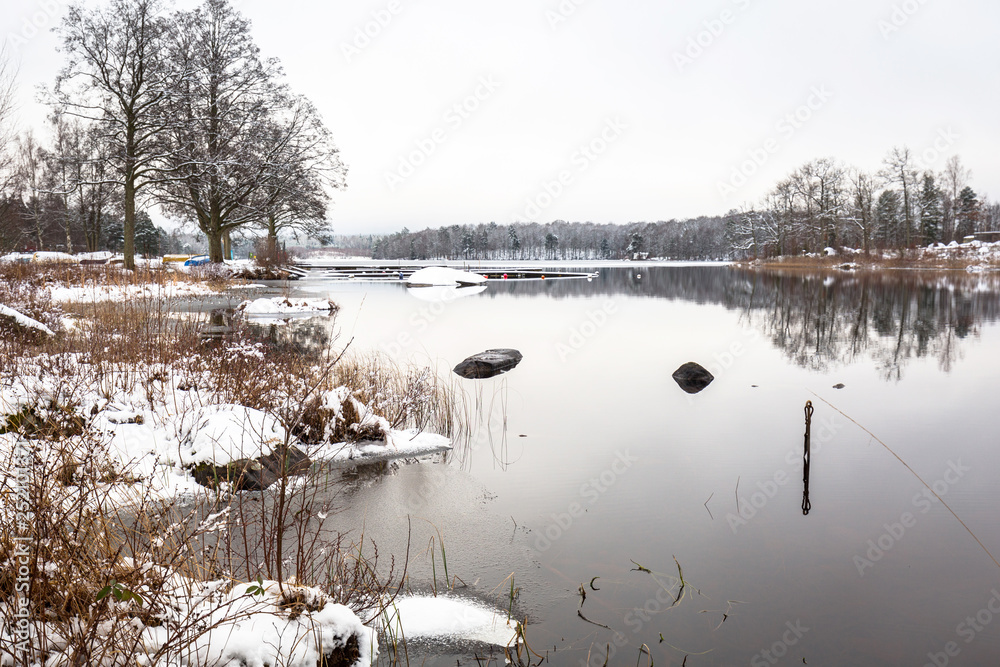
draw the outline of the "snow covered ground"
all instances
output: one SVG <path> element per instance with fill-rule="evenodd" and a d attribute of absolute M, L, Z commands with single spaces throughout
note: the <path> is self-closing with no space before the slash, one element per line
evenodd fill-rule
<path fill-rule="evenodd" d="M 913 253 L 904 258 L 904 262 L 909 261 L 916 268 L 924 267 L 933 268 L 950 267 L 955 264 L 964 265 L 969 272 L 981 272 L 1000 268 L 1000 242 L 986 242 L 976 240 L 960 243 L 954 240 L 948 244 L 936 243 L 906 252 Z M 836 257 L 844 260 L 843 268 L 858 268 L 864 264 L 866 259 L 862 249 L 852 248 L 827 248 L 821 253 L 809 253 L 803 256 L 814 258 L 825 257 Z M 871 251 L 867 258 L 868 262 L 881 260 L 894 262 L 900 260 L 900 250 Z M 794 261 L 796 256 L 785 256 L 778 261 Z"/>
<path fill-rule="evenodd" d="M 145 610 L 159 622 L 142 627 L 140 640 L 129 659 L 133 665 L 162 665 L 172 667 L 261 667 L 279 665 L 286 667 L 316 667 L 326 657 L 336 654 L 356 655 L 351 667 L 370 667 L 378 657 L 378 644 L 375 631 L 346 606 L 331 602 L 318 589 L 263 580 L 233 585 L 230 580 L 197 581 L 166 571 L 157 573 L 167 579 L 152 609 Z M 30 625 L 31 643 L 45 648 L 49 655 L 46 665 L 68 664 L 74 647 L 62 637 L 56 624 L 43 623 Z M 132 599 L 119 601 L 109 597 L 109 603 L 124 612 L 141 610 L 152 596 L 143 586 L 132 592 L 145 602 Z M 14 655 L 5 648 L 14 646 L 14 637 L 4 628 L 0 634 L 0 665 L 14 665 Z M 109 630 L 99 627 L 95 632 L 99 640 Z"/>
<path fill-rule="evenodd" d="M 1000 264 L 1000 242 L 989 243 L 976 240 L 960 244 L 954 241 L 947 245 L 940 243 L 935 244 L 919 249 L 920 257 L 924 259 L 937 260 L 962 260 L 971 262 L 967 268 L 968 271 L 973 272 L 994 269 Z"/>
<path fill-rule="evenodd" d="M 351 387 L 339 386 L 321 393 L 320 407 L 334 416 L 317 444 L 300 443 L 276 415 L 227 399 L 217 392 L 209 357 L 221 363 L 267 364 L 264 345 L 239 339 L 186 357 L 179 366 L 133 360 L 118 366 L 95 362 L 83 353 L 33 351 L 0 369 L 0 426 L 8 426 L 12 415 L 30 416 L 33 424 L 68 419 L 83 430 L 51 440 L 35 437 L 30 441 L 36 464 L 56 471 L 74 446 L 87 451 L 102 471 L 100 506 L 128 512 L 139 503 L 193 499 L 230 492 L 226 484 L 211 493 L 195 481 L 192 471 L 199 464 L 221 465 L 268 454 L 287 443 L 303 450 L 314 462 L 367 462 L 403 457 L 414 458 L 451 449 L 449 438 L 415 428 L 394 427 L 377 408 L 365 403 Z M 221 665 L 228 667 L 275 665 L 314 666 L 331 650 L 358 651 L 354 665 L 370 665 L 378 654 L 377 617 L 360 618 L 350 609 L 327 599 L 319 589 L 265 580 L 238 583 L 229 578 L 183 576 L 174 568 L 158 571 L 167 584 L 134 588 L 135 599 L 106 599 L 119 618 L 134 618 L 134 630 L 141 638 L 141 650 L 133 650 L 130 664 L 170 666 Z M 399 599 L 397 620 L 408 637 L 445 637 L 507 645 L 515 638 L 515 627 L 500 613 L 472 600 L 419 598 Z M 99 301 L 205 295 L 212 291 L 196 283 L 176 282 L 163 287 L 142 285 L 90 287 L 49 286 L 53 301 Z M 50 664 L 63 664 L 73 652 L 72 635 L 65 635 L 65 619 L 33 621 L 31 643 L 48 647 Z M 329 312 L 337 307 L 325 300 L 291 300 L 278 298 L 245 302 L 244 315 L 285 316 L 296 313 Z M 25 441 L 14 432 L 0 434 L 0 460 L 11 461 Z M 53 329 L 7 306 L 0 306 L 0 313 L 28 327 L 51 333 Z M 96 629 L 93 640 L 110 645 L 119 640 L 109 626 Z M 12 607 L 0 600 L 0 620 L 12 618 Z M 13 655 L 0 649 L 0 666 L 13 665 Z M 75 494 L 71 482 L 59 482 L 59 494 Z M 12 636 L 4 633 L 0 646 L 13 646 Z M 135 567 L 160 568 L 150 560 Z M 49 570 L 62 567 L 53 561 L 42 565 Z M 213 514 L 203 521 L 225 523 Z M 3 473 L 11 484 L 12 470 Z"/>
<path fill-rule="evenodd" d="M 61 303 L 84 302 L 122 301 L 141 298 L 156 299 L 209 296 L 219 293 L 203 283 L 198 283 L 177 281 L 162 285 L 152 284 L 97 285 L 76 286 L 54 285 L 48 288 L 53 300 Z"/>
<path fill-rule="evenodd" d="M 95 380 L 88 387 L 82 374 L 72 397 L 66 397 L 59 376 L 47 374 L 40 380 L 34 375 L 0 379 L 0 415 L 12 415 L 37 405 L 38 396 L 63 396 L 64 400 L 71 400 L 88 419 L 88 430 L 98 435 L 110 459 L 124 471 L 143 480 L 143 493 L 165 498 L 199 490 L 191 475 L 191 468 L 201 462 L 222 466 L 237 460 L 270 454 L 276 446 L 288 441 L 319 461 L 417 457 L 450 449 L 451 443 L 447 437 L 411 429 L 392 429 L 385 419 L 354 398 L 348 388 L 341 387 L 327 393 L 324 403 L 333 410 L 340 408 L 337 402 L 351 400 L 362 419 L 357 428 L 376 425 L 385 436 L 385 441 L 327 442 L 317 445 L 300 445 L 272 415 L 242 405 L 207 403 L 210 397 L 192 387 L 212 385 L 209 379 L 151 368 L 139 373 L 164 379 L 154 383 L 138 384 L 132 392 L 119 391 L 109 398 L 104 391 L 105 382 Z M 13 435 L 0 435 L 0 455 L 13 447 Z M 73 365 L 75 359 L 39 359 L 40 364 Z M 232 353 L 245 354 L 255 352 L 239 348 Z"/>

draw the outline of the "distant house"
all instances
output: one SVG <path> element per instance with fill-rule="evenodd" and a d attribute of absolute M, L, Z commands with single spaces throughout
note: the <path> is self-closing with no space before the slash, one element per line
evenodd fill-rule
<path fill-rule="evenodd" d="M 976 240 L 984 242 L 996 242 L 1000 241 L 1000 231 L 987 231 L 983 232 L 980 232 L 964 237 L 963 241 L 968 242 Z"/>

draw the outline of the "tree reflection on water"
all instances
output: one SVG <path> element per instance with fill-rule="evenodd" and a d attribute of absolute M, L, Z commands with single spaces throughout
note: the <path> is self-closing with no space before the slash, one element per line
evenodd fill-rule
<path fill-rule="evenodd" d="M 870 358 L 886 380 L 898 380 L 908 359 L 934 357 L 946 373 L 960 356 L 959 341 L 978 334 L 982 325 L 1000 319 L 1000 275 L 896 270 L 858 272 L 833 270 L 811 272 L 712 266 L 657 266 L 637 264 L 633 267 L 603 268 L 594 280 L 530 281 L 492 285 L 483 296 L 496 299 L 504 295 L 529 296 L 544 294 L 550 298 L 569 298 L 600 295 L 674 299 L 719 305 L 741 311 L 745 322 L 764 331 L 774 345 L 794 363 L 817 371 Z"/>

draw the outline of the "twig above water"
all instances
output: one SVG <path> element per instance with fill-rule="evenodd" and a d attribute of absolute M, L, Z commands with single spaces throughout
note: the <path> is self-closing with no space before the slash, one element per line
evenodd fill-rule
<path fill-rule="evenodd" d="M 882 446 L 906 468 L 912 475 L 918 479 L 921 483 L 952 515 L 966 530 L 985 552 L 998 568 L 1000 568 L 1000 562 L 940 495 L 891 448 L 873 433 L 844 412 L 822 397 L 814 392 L 809 391 L 815 396 L 860 428 Z"/>

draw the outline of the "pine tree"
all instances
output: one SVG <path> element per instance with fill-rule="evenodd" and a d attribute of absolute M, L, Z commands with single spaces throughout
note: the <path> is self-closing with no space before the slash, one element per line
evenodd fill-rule
<path fill-rule="evenodd" d="M 875 213 L 876 221 L 876 234 L 877 242 L 884 247 L 897 245 L 902 242 L 900 211 L 900 196 L 894 189 L 886 189 L 880 195 L 877 201 Z"/>
<path fill-rule="evenodd" d="M 510 257 L 513 258 L 519 251 L 521 244 L 515 227 L 512 223 L 508 229 L 508 238 L 510 250 Z"/>
<path fill-rule="evenodd" d="M 934 175 L 929 171 L 924 173 L 920 198 L 920 232 L 924 245 L 941 241 L 943 214 L 941 204 L 941 194 L 935 182 Z"/>
<path fill-rule="evenodd" d="M 959 193 L 956 217 L 956 237 L 960 242 L 967 236 L 974 234 L 977 230 L 977 225 L 981 217 L 981 209 L 977 194 L 971 187 L 966 186 Z"/>
<path fill-rule="evenodd" d="M 159 254 L 160 230 L 155 227 L 148 213 L 141 210 L 136 212 L 135 217 L 135 249 L 138 253 L 147 258 L 151 256 Z"/>

